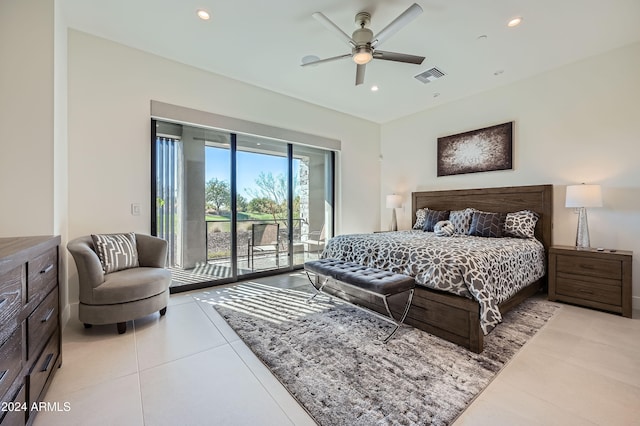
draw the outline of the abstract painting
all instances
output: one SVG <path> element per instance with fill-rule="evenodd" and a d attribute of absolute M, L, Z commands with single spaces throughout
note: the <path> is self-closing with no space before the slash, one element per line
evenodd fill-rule
<path fill-rule="evenodd" d="M 449 136 L 437 138 L 437 176 L 444 176 L 480 172 L 512 169 L 512 155 L 513 121 L 485 128 Z"/>

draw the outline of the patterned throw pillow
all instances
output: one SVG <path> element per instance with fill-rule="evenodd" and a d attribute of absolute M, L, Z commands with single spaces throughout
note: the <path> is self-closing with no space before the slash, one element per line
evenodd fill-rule
<path fill-rule="evenodd" d="M 413 229 L 422 229 L 424 224 L 425 216 L 425 215 L 428 210 L 428 208 L 424 208 L 422 209 L 418 209 L 416 212 L 416 221 L 413 227 Z"/>
<path fill-rule="evenodd" d="M 91 235 L 96 252 L 100 260 L 105 273 L 110 273 L 139 266 L 135 233 L 127 233 L 125 234 L 107 234 Z"/>
<path fill-rule="evenodd" d="M 434 233 L 436 236 L 445 237 L 449 237 L 453 235 L 454 233 L 454 227 L 451 221 L 447 220 L 445 221 L 441 221 L 436 223 L 434 227 Z"/>
<path fill-rule="evenodd" d="M 516 212 L 507 213 L 504 226 L 504 235 L 507 236 L 519 238 L 534 238 L 535 234 L 535 227 L 539 218 L 538 213 L 528 210 L 524 210 Z"/>
<path fill-rule="evenodd" d="M 440 221 L 448 220 L 449 216 L 449 211 L 428 210 L 425 214 L 425 219 L 423 227 L 423 231 L 429 232 L 433 232 L 435 224 Z"/>
<path fill-rule="evenodd" d="M 449 220 L 453 225 L 455 234 L 459 234 L 468 235 L 473 215 L 475 210 L 470 208 L 462 210 L 457 210 L 451 211 L 449 216 Z"/>
<path fill-rule="evenodd" d="M 502 213 L 492 213 L 476 211 L 473 214 L 472 220 L 469 232 L 469 235 L 476 236 L 498 238 L 502 237 L 506 214 Z"/>

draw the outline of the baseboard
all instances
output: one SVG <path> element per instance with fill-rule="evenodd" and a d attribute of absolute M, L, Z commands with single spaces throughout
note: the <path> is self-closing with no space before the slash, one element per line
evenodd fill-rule
<path fill-rule="evenodd" d="M 632 299 L 632 308 L 635 310 L 640 310 L 640 296 L 633 296 Z"/>
<path fill-rule="evenodd" d="M 61 320 L 61 328 L 63 331 L 70 318 L 70 316 L 71 304 L 67 304 L 63 310 L 62 312 L 60 322 Z"/>

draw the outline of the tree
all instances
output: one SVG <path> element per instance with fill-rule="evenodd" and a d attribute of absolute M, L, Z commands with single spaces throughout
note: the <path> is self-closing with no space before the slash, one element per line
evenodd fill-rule
<path fill-rule="evenodd" d="M 253 213 L 263 213 L 270 214 L 276 209 L 274 201 L 268 198 L 262 197 L 257 197 L 251 199 L 248 204 L 247 210 Z"/>
<path fill-rule="evenodd" d="M 219 214 L 222 206 L 230 207 L 230 187 L 228 182 L 220 180 L 217 178 L 213 178 L 207 182 L 205 188 L 205 199 L 207 203 L 215 206 L 218 213 Z"/>
<path fill-rule="evenodd" d="M 261 172 L 255 180 L 256 188 L 247 189 L 247 192 L 256 199 L 271 200 L 268 204 L 261 201 L 261 208 L 267 208 L 268 210 L 263 212 L 273 215 L 274 222 L 285 217 L 287 209 L 288 189 L 287 180 L 284 174 L 279 174 L 275 177 L 271 172 L 267 173 Z M 298 188 L 297 175 L 294 175 L 293 181 L 294 197 L 297 197 Z"/>
<path fill-rule="evenodd" d="M 237 194 L 236 201 L 236 207 L 238 212 L 246 212 L 248 208 L 248 201 L 241 194 Z"/>

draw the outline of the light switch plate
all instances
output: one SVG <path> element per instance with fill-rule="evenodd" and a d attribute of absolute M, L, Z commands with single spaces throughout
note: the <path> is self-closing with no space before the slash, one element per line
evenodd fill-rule
<path fill-rule="evenodd" d="M 138 203 L 132 203 L 131 206 L 131 215 L 135 216 L 139 216 L 140 214 L 140 204 Z"/>

